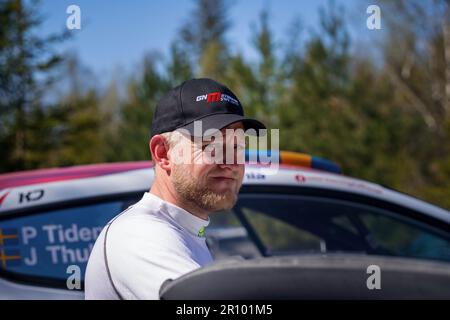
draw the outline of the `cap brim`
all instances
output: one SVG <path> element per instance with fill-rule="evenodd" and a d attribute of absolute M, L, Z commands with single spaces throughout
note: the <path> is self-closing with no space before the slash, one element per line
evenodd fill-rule
<path fill-rule="evenodd" d="M 204 136 L 205 134 L 210 135 L 216 130 L 220 130 L 230 125 L 238 122 L 242 122 L 244 127 L 245 132 L 251 135 L 258 135 L 263 134 L 258 130 L 266 129 L 266 126 L 262 123 L 260 121 L 235 114 L 212 114 L 192 122 L 180 128 L 185 129 L 193 136 Z M 201 127 L 195 127 L 195 122 L 199 122 L 197 121 L 201 121 Z M 256 131 L 251 130 L 247 131 L 249 129 L 253 129 Z"/>

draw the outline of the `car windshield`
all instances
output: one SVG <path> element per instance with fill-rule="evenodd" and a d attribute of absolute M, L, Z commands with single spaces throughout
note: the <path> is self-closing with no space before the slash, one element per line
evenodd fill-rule
<path fill-rule="evenodd" d="M 223 212 L 213 215 L 209 231 L 209 243 L 214 255 L 219 258 L 224 256 L 237 255 L 249 258 L 261 255 L 265 256 L 310 253 L 345 252 L 406 257 L 450 261 L 450 242 L 448 233 L 435 229 L 424 223 L 417 221 L 395 212 L 351 202 L 326 198 L 293 195 L 243 194 L 232 212 Z"/>

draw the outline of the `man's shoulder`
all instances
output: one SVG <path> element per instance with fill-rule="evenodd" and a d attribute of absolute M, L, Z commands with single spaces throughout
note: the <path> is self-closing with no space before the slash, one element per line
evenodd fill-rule
<path fill-rule="evenodd" d="M 131 244 L 134 242 L 138 242 L 142 244 L 143 242 L 160 243 L 168 243 L 179 242 L 183 235 L 182 230 L 172 223 L 170 221 L 162 212 L 148 210 L 147 208 L 144 208 L 137 203 L 137 204 L 129 208 L 110 222 L 107 227 L 107 233 L 108 241 L 126 243 Z"/>

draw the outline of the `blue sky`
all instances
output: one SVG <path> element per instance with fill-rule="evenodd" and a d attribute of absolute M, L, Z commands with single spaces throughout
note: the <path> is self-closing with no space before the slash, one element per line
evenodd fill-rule
<path fill-rule="evenodd" d="M 166 0 L 162 1 L 148 0 L 135 0 L 131 1 L 117 0 L 60 0 L 56 1 L 42 0 L 40 6 L 45 21 L 40 30 L 45 34 L 62 30 L 65 26 L 67 17 L 66 8 L 73 3 L 81 7 L 81 30 L 71 30 L 75 35 L 58 49 L 76 52 L 83 64 L 90 68 L 97 77 L 108 76 L 117 68 L 128 71 L 132 70 L 138 66 L 144 54 L 154 51 L 159 51 L 164 55 L 168 52 L 171 41 L 175 38 L 180 27 L 186 20 L 192 12 L 195 3 L 191 0 Z M 327 0 L 317 0 L 313 1 L 301 0 L 232 0 L 229 12 L 232 26 L 228 35 L 228 39 L 232 45 L 234 50 L 242 52 L 248 60 L 255 59 L 255 54 L 250 43 L 252 32 L 250 26 L 258 21 L 259 14 L 263 8 L 268 8 L 270 13 L 270 23 L 276 39 L 281 39 L 285 36 L 289 25 L 295 17 L 300 17 L 307 28 L 318 26 L 318 7 L 326 5 Z M 365 22 L 367 17 L 363 0 L 336 0 L 337 4 L 344 6 L 351 19 L 351 33 L 360 36 L 371 31 L 366 30 Z"/>

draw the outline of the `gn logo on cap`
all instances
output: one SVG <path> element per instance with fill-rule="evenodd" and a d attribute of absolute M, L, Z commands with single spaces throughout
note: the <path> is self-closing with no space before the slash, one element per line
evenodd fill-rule
<path fill-rule="evenodd" d="M 197 102 L 205 100 L 209 103 L 214 102 L 220 102 L 222 101 L 231 103 L 236 105 L 240 105 L 238 101 L 232 97 L 226 94 L 222 94 L 221 92 L 213 92 L 204 95 L 200 95 L 195 98 Z"/>
<path fill-rule="evenodd" d="M 217 102 L 221 101 L 221 92 L 213 92 L 205 95 L 201 95 L 196 97 L 196 101 L 198 102 L 200 101 L 207 100 L 208 103 L 213 102 Z"/>

